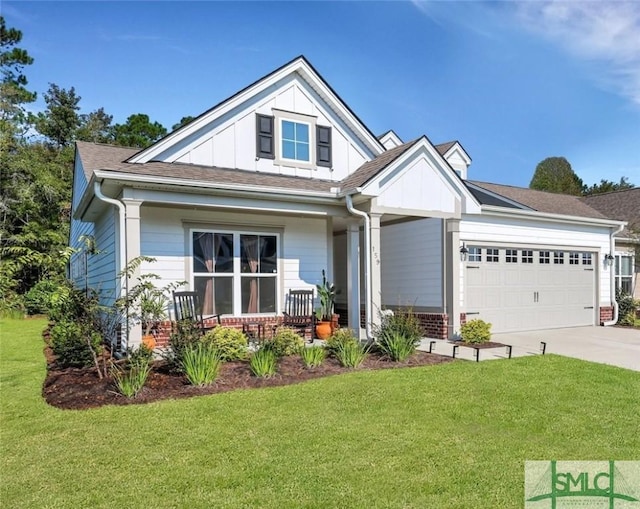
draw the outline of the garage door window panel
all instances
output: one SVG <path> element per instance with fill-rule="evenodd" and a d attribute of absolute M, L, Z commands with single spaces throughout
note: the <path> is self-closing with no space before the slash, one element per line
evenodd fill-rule
<path fill-rule="evenodd" d="M 499 261 L 499 250 L 497 249 L 491 248 L 487 248 L 486 251 L 487 255 L 486 256 L 487 262 L 494 263 L 498 263 Z"/>
<path fill-rule="evenodd" d="M 548 251 L 540 251 L 539 254 L 539 263 L 542 264 L 550 264 L 550 252 Z"/>

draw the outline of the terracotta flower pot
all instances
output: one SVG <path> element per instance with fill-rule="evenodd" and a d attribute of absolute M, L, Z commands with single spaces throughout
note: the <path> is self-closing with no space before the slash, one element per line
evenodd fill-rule
<path fill-rule="evenodd" d="M 155 337 L 152 335 L 143 335 L 142 339 L 142 343 L 147 347 L 150 349 L 154 349 L 156 345 Z"/>
<path fill-rule="evenodd" d="M 330 321 L 319 321 L 316 326 L 316 335 L 319 339 L 324 340 L 328 339 L 332 333 L 332 326 Z"/>

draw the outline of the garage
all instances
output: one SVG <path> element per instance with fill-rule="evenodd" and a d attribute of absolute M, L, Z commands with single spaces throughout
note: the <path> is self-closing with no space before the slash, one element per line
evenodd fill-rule
<path fill-rule="evenodd" d="M 465 266 L 466 320 L 479 318 L 491 323 L 493 332 L 507 332 L 551 328 L 591 325 L 595 323 L 596 304 L 595 299 L 596 272 L 595 257 L 594 253 L 560 248 L 552 249 L 538 249 L 503 246 L 469 246 L 468 257 Z"/>

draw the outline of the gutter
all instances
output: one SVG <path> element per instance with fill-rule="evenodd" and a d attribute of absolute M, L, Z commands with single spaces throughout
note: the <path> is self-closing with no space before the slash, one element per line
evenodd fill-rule
<path fill-rule="evenodd" d="M 365 331 L 367 340 L 371 341 L 373 338 L 371 330 L 371 300 L 371 246 L 370 217 L 366 212 L 356 209 L 353 205 L 352 194 L 347 194 L 345 197 L 348 211 L 353 215 L 364 218 L 365 225 L 364 229 L 365 247 Z M 354 191 L 359 192 L 360 188 Z"/>
<path fill-rule="evenodd" d="M 101 186 L 101 182 L 95 180 L 94 185 L 94 194 L 96 198 L 108 204 L 113 205 L 117 208 L 119 212 L 118 217 L 120 238 L 119 242 L 120 252 L 119 256 L 120 260 L 120 271 L 121 275 L 120 290 L 120 299 L 128 295 L 129 278 L 124 270 L 127 262 L 127 247 L 126 224 L 126 209 L 124 205 L 121 201 L 106 196 L 102 193 Z M 128 331 L 127 325 L 126 341 L 127 347 L 129 342 Z M 127 306 L 126 322 L 128 325 L 129 321 L 128 308 Z"/>
<path fill-rule="evenodd" d="M 611 302 L 613 309 L 613 315 L 612 320 L 608 321 L 602 323 L 603 326 L 611 326 L 616 324 L 618 320 L 619 316 L 619 308 L 618 303 L 615 298 L 615 276 L 614 271 L 615 271 L 613 263 L 609 268 L 610 270 L 610 292 Z M 615 235 L 621 232 L 624 228 L 624 223 L 612 231 L 610 235 L 610 254 L 614 255 L 615 249 Z"/>
<path fill-rule="evenodd" d="M 533 219 L 554 222 L 567 222 L 583 224 L 612 227 L 613 225 L 618 226 L 624 226 L 626 222 L 607 219 L 594 218 L 590 218 L 582 216 L 574 216 L 528 210 L 512 209 L 496 206 L 482 205 L 481 210 L 488 215 L 499 216 L 505 216 L 509 217 L 520 216 Z"/>

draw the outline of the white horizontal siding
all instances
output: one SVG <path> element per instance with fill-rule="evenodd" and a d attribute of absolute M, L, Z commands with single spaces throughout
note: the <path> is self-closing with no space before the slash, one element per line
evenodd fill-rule
<path fill-rule="evenodd" d="M 609 252 L 609 232 L 607 228 L 594 226 L 545 222 L 532 220 L 501 218 L 485 216 L 464 216 L 460 226 L 460 240 L 468 245 L 476 244 L 497 245 L 506 247 L 515 246 L 531 246 L 532 250 L 542 247 L 551 248 L 555 247 L 572 248 L 594 252 L 594 268 L 598 271 L 597 276 L 600 305 L 609 305 L 610 298 L 609 268 L 603 267 L 604 255 Z"/>
<path fill-rule="evenodd" d="M 321 271 L 328 268 L 327 223 L 324 219 L 247 214 L 228 212 L 217 212 L 171 209 L 147 206 L 142 206 L 141 211 L 141 254 L 157 258 L 156 263 L 144 264 L 141 268 L 142 272 L 158 274 L 161 278 L 157 286 L 185 280 L 191 284 L 188 229 L 194 225 L 203 229 L 216 229 L 232 231 L 248 231 L 252 232 L 273 231 L 280 233 L 280 300 L 289 289 L 311 288 L 321 280 Z"/>
<path fill-rule="evenodd" d="M 442 221 L 438 219 L 423 219 L 414 221 L 385 225 L 381 229 L 381 269 L 382 303 L 386 306 L 442 307 L 442 284 L 443 280 L 442 249 Z"/>

